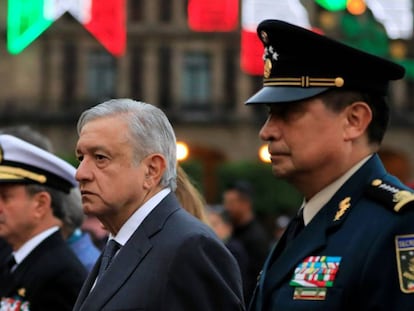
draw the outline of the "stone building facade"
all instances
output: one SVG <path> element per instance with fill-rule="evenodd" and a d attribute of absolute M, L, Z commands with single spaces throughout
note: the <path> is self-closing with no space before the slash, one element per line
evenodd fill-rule
<path fill-rule="evenodd" d="M 186 142 L 190 150 L 190 156 L 200 159 L 206 167 L 224 162 L 245 160 L 258 161 L 258 151 L 262 143 L 258 137 L 258 131 L 267 116 L 264 107 L 246 108 L 243 102 L 261 86 L 261 77 L 248 75 L 240 69 L 240 30 L 229 33 L 199 33 L 191 31 L 187 24 L 187 0 L 127 0 L 127 49 L 122 57 L 114 57 L 71 16 L 67 13 L 59 19 L 22 52 L 16 55 L 9 54 L 6 49 L 6 0 L 0 0 L 0 120 L 2 125 L 28 124 L 50 137 L 59 154 L 71 156 L 77 139 L 76 120 L 84 109 L 109 98 L 128 97 L 154 104 L 163 109 L 172 121 L 178 140 Z M 403 121 L 397 119 L 385 140 L 385 144 L 404 150 L 413 158 L 414 152 L 414 133 L 410 119 L 401 126 Z M 402 81 L 393 86 L 393 98 L 395 107 L 405 107 L 412 99 L 407 97 L 410 82 Z M 312 19 L 317 19 L 317 11 L 312 1 L 305 1 Z"/>

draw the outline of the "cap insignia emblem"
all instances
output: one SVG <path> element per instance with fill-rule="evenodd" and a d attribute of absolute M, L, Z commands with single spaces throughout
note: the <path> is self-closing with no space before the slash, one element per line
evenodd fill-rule
<path fill-rule="evenodd" d="M 268 46 L 269 47 L 265 47 L 264 51 L 264 55 L 263 58 L 266 59 L 270 59 L 275 61 L 279 59 L 278 58 L 279 54 L 277 52 L 272 46 Z"/>
<path fill-rule="evenodd" d="M 272 63 L 273 61 L 277 61 L 278 59 L 279 54 L 276 51 L 272 46 L 267 46 L 269 47 L 265 47 L 264 52 L 263 58 L 264 60 L 264 78 L 268 78 L 270 77 L 273 65 Z"/>
<path fill-rule="evenodd" d="M 263 42 L 267 44 L 269 40 L 268 37 L 267 33 L 265 31 L 261 31 L 260 35 Z"/>
<path fill-rule="evenodd" d="M 272 63 L 270 59 L 266 58 L 265 60 L 264 67 L 264 77 L 267 78 L 270 76 L 272 67 Z"/>

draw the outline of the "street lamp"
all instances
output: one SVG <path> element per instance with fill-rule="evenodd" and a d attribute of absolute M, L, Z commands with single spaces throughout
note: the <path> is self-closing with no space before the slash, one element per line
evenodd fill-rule
<path fill-rule="evenodd" d="M 177 141 L 177 160 L 179 161 L 183 161 L 187 159 L 189 154 L 189 150 L 188 145 L 184 142 Z"/>
<path fill-rule="evenodd" d="M 259 157 L 262 162 L 269 163 L 271 162 L 270 155 L 268 150 L 268 146 L 266 143 L 259 148 Z"/>

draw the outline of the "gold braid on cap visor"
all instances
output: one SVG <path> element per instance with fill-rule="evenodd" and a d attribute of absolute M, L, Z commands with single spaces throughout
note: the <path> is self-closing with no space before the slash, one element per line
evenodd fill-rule
<path fill-rule="evenodd" d="M 42 184 L 46 183 L 47 179 L 46 175 L 39 174 L 20 168 L 18 168 L 10 166 L 1 166 L 0 164 L 0 180 L 3 179 L 15 179 L 17 180 L 25 178 L 35 181 Z"/>
<path fill-rule="evenodd" d="M 342 87 L 344 84 L 344 80 L 342 77 L 330 78 L 314 78 L 307 76 L 303 76 L 298 78 L 293 77 L 291 78 L 287 77 L 281 78 L 264 78 L 264 86 L 286 86 L 305 87 L 303 88 L 310 87 Z"/>

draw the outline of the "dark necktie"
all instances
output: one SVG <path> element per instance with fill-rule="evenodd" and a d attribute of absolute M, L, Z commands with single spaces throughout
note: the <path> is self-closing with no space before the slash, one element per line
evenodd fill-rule
<path fill-rule="evenodd" d="M 304 224 L 303 213 L 303 207 L 293 218 L 286 229 L 286 230 L 282 237 L 278 242 L 269 260 L 269 268 L 273 263 L 290 243 L 299 233 L 305 226 Z"/>
<path fill-rule="evenodd" d="M 4 276 L 6 274 L 10 274 L 12 273 L 12 269 L 16 264 L 15 257 L 12 255 L 14 254 L 9 254 L 3 262 L 0 269 Z"/>
<path fill-rule="evenodd" d="M 270 257 L 266 273 L 270 273 L 270 274 L 275 272 L 271 272 L 273 265 L 280 255 L 285 249 L 295 238 L 304 227 L 303 208 L 301 208 L 297 214 L 297 215 L 293 217 L 280 241 L 279 241 Z M 261 310 L 269 310 L 268 304 L 270 303 L 270 297 L 263 297 L 263 302 Z M 270 278 L 265 278 L 263 288 L 268 288 L 270 280 Z"/>
<path fill-rule="evenodd" d="M 4 295 L 10 288 L 12 283 L 13 283 L 13 274 L 12 270 L 13 266 L 15 266 L 16 262 L 14 256 L 10 254 L 0 267 L 0 296 Z"/>
<path fill-rule="evenodd" d="M 288 228 L 286 234 L 286 244 L 287 244 L 294 239 L 305 226 L 304 224 L 303 211 L 303 207 L 293 219 L 292 222 Z"/>
<path fill-rule="evenodd" d="M 12 255 L 14 254 L 10 254 L 9 258 L 7 259 L 7 263 L 6 263 L 8 268 L 10 272 L 12 272 L 12 268 L 16 265 L 16 261 L 14 256 Z"/>
<path fill-rule="evenodd" d="M 113 239 L 110 239 L 104 249 L 100 266 L 97 278 L 98 280 L 102 276 L 109 266 L 113 257 L 119 249 L 121 245 L 118 243 Z"/>

